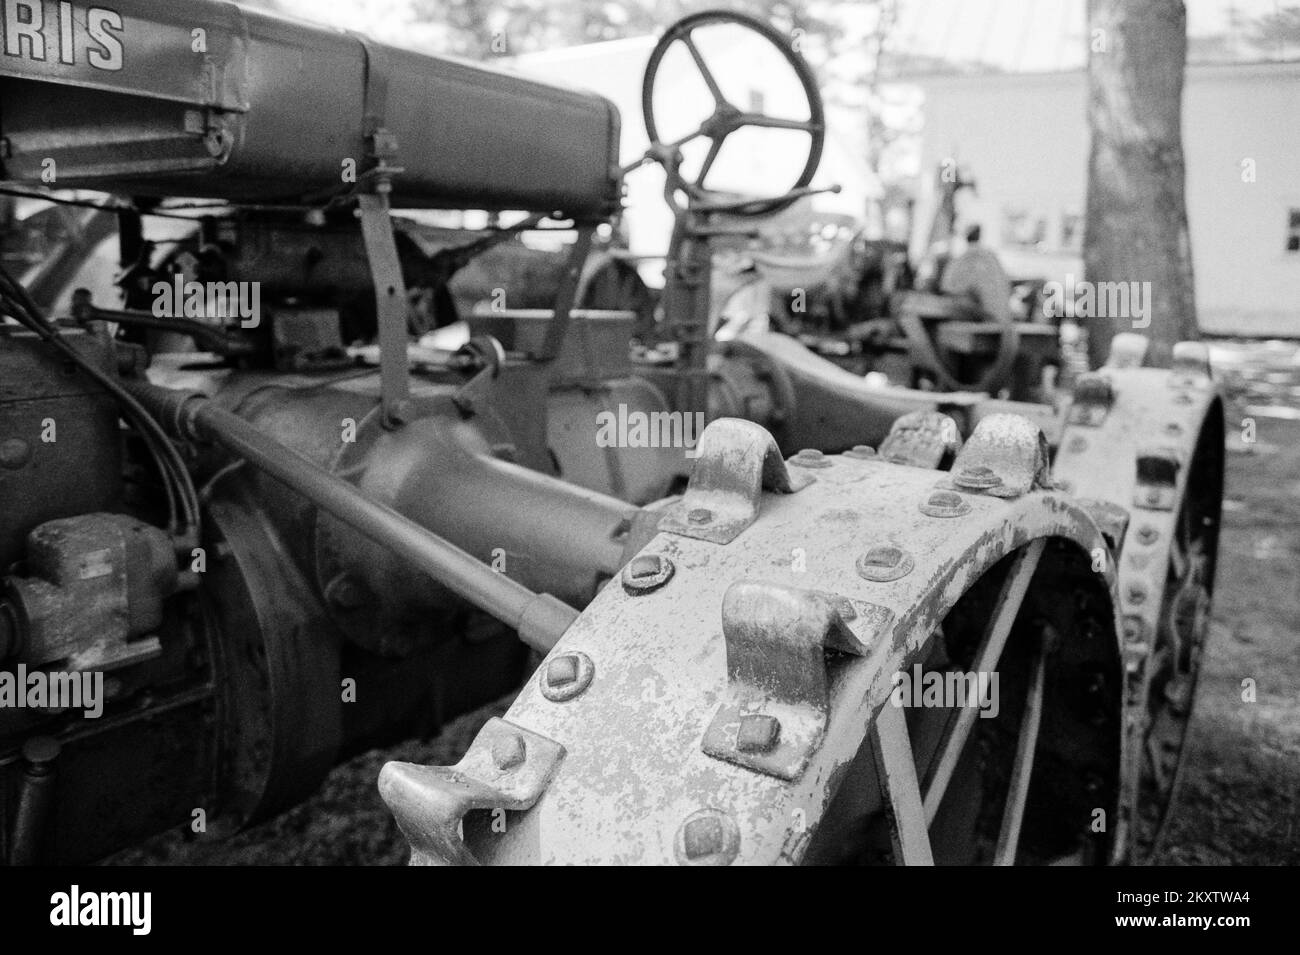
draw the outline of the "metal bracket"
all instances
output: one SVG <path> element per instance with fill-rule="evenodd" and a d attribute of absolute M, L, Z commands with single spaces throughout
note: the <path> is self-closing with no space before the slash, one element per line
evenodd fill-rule
<path fill-rule="evenodd" d="M 365 66 L 365 71 L 363 99 L 363 132 L 372 157 L 381 166 L 395 155 L 395 141 L 385 130 L 389 83 L 389 59 L 384 47 L 359 34 L 351 34 L 361 44 Z"/>
<path fill-rule="evenodd" d="M 362 231 L 376 297 L 378 333 L 380 352 L 380 382 L 383 425 L 390 428 L 403 424 L 410 413 L 406 290 L 393 232 L 388 196 L 386 192 L 362 193 L 358 198 Z"/>
<path fill-rule="evenodd" d="M 941 482 L 939 486 L 969 493 L 981 493 L 1000 498 L 1014 498 L 1036 489 L 1049 489 L 1053 486 L 1049 471 L 1049 452 L 1045 436 L 1038 426 L 1026 418 L 1013 414 L 993 414 L 981 420 L 954 462 L 950 481 Z"/>
<path fill-rule="evenodd" d="M 894 613 L 887 608 L 822 592 L 753 581 L 739 581 L 730 586 L 723 597 L 722 618 L 727 657 L 728 689 L 704 735 L 701 748 L 707 755 L 783 779 L 794 780 L 801 774 L 824 734 L 829 708 L 829 681 L 826 656 L 827 649 L 860 656 L 894 624 Z"/>
<path fill-rule="evenodd" d="M 766 429 L 755 423 L 733 418 L 720 418 L 707 425 L 699 439 L 696 460 L 686 492 L 680 501 L 666 509 L 659 525 L 660 531 L 721 544 L 729 544 L 758 518 L 762 491 L 793 493 L 810 484 L 815 479 L 799 470 L 789 471 L 774 439 Z"/>
<path fill-rule="evenodd" d="M 454 767 L 438 767 L 391 761 L 384 766 L 379 777 L 380 793 L 412 847 L 411 865 L 474 865 L 478 863 L 460 836 L 461 821 L 468 812 L 477 809 L 525 810 L 532 807 L 544 792 L 565 754 L 563 745 L 496 717 L 485 723 L 470 748 Z"/>
<path fill-rule="evenodd" d="M 951 458 L 961 450 L 962 440 L 954 418 L 936 411 L 920 410 L 901 415 L 892 425 L 889 434 L 877 449 L 881 458 L 892 463 L 931 469 L 938 468 L 946 456 Z"/>
<path fill-rule="evenodd" d="M 406 288 L 394 237 L 390 209 L 391 177 L 401 172 L 401 168 L 393 164 L 397 153 L 397 141 L 385 128 L 389 81 L 389 60 L 384 48 L 364 37 L 354 34 L 364 53 L 365 75 L 363 127 L 367 152 L 374 165 L 365 173 L 371 180 L 370 191 L 359 193 L 358 200 L 362 231 L 375 294 L 379 346 L 382 423 L 385 428 L 394 428 L 406 423 L 410 416 Z"/>
<path fill-rule="evenodd" d="M 1089 373 L 1078 376 L 1073 391 L 1073 400 L 1067 415 L 1067 424 L 1093 427 L 1099 427 L 1104 423 L 1114 402 L 1115 394 L 1111 380 L 1105 375 L 1097 373 Z"/>
<path fill-rule="evenodd" d="M 1181 461 L 1178 452 L 1172 448 L 1157 448 L 1140 452 L 1136 462 L 1137 482 L 1134 494 L 1134 505 L 1149 510 L 1173 511 L 1177 500 L 1177 484 Z"/>

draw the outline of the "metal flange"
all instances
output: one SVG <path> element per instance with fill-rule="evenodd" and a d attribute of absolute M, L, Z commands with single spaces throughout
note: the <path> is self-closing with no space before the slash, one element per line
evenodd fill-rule
<path fill-rule="evenodd" d="M 815 479 L 803 469 L 789 470 L 774 439 L 761 425 L 739 419 L 721 418 L 710 423 L 699 437 L 697 457 L 686 492 L 679 502 L 666 509 L 659 523 L 659 530 L 691 538 L 721 544 L 729 544 L 758 518 L 763 491 L 789 495 L 809 485 Z"/>
<path fill-rule="evenodd" d="M 893 625 L 894 613 L 887 608 L 814 590 L 803 590 L 766 582 L 743 581 L 730 585 L 722 600 L 722 628 L 726 646 L 728 690 L 704 735 L 701 749 L 708 755 L 784 779 L 797 779 L 822 737 L 829 707 L 826 649 L 858 656 Z"/>

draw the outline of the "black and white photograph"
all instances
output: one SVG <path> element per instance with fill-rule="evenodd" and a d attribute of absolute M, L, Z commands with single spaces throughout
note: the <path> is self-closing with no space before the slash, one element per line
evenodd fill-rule
<path fill-rule="evenodd" d="M 1012 866 L 1093 868 L 1086 917 L 1113 937 L 1159 927 L 1203 931 L 1227 946 L 1266 922 L 1247 881 L 1300 863 L 1300 2 L 1267 0 L 0 0 L 0 883 L 38 892 L 10 909 L 41 930 L 105 928 L 104 938 L 156 935 L 189 904 L 163 892 L 202 881 L 208 898 L 357 884 L 343 869 L 395 868 L 383 891 L 433 891 L 413 866 Z M 1018 907 L 1065 906 L 1054 890 L 1080 877 L 1048 872 L 1015 880 Z M 970 897 L 992 905 L 999 882 L 981 879 Z"/>

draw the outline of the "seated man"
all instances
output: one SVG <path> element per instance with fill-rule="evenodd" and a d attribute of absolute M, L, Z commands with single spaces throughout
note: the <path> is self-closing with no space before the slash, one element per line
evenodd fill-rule
<path fill-rule="evenodd" d="M 967 233 L 967 249 L 949 262 L 942 274 L 940 289 L 944 294 L 967 298 L 979 306 L 992 320 L 1005 323 L 1011 321 L 1010 304 L 1010 281 L 996 254 L 980 244 L 981 228 L 978 224 L 970 227 Z"/>

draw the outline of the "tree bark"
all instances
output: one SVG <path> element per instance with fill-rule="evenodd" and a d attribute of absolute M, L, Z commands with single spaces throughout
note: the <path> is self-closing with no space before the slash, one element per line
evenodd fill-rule
<path fill-rule="evenodd" d="M 1185 167 L 1181 137 L 1181 104 L 1186 56 L 1186 11 L 1182 0 L 1089 0 L 1088 118 L 1091 137 L 1088 173 L 1084 259 L 1085 276 L 1091 283 L 1120 282 L 1141 293 L 1145 316 L 1132 306 L 1124 315 L 1103 315 L 1097 307 L 1089 324 L 1091 361 L 1095 368 L 1106 359 L 1113 334 L 1135 331 L 1150 337 L 1147 365 L 1168 365 L 1173 343 L 1198 337 L 1190 244 L 1185 199 Z"/>

